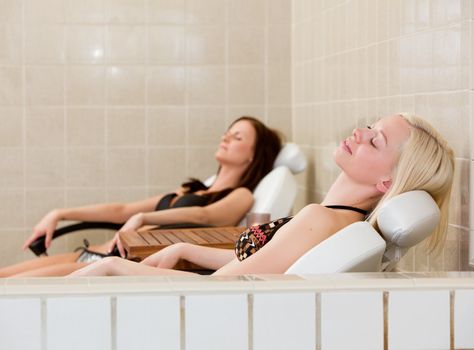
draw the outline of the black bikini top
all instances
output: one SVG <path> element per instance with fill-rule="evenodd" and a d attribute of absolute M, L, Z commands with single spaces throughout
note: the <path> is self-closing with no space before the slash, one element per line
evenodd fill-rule
<path fill-rule="evenodd" d="M 255 225 L 248 228 L 243 232 L 241 234 L 235 245 L 235 251 L 237 258 L 241 261 L 253 254 L 260 249 L 273 238 L 275 234 L 279 229 L 294 217 L 286 217 L 260 225 Z M 362 209 L 354 207 L 341 205 L 328 205 L 324 207 L 332 209 L 350 210 L 362 214 L 365 216 L 369 213 Z"/>
<path fill-rule="evenodd" d="M 201 206 L 205 206 L 209 204 L 210 198 L 207 196 L 198 195 L 193 193 L 186 193 L 176 199 L 176 201 L 172 204 L 173 199 L 179 196 L 175 193 L 169 193 L 161 198 L 161 200 L 156 204 L 155 211 L 181 207 Z"/>

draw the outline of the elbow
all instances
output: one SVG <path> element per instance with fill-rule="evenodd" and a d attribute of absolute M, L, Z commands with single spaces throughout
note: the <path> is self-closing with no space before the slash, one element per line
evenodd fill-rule
<path fill-rule="evenodd" d="M 196 209 L 195 223 L 202 225 L 208 225 L 210 226 L 215 224 L 212 219 L 211 214 L 206 208 L 207 207 L 196 207 L 197 211 Z"/>

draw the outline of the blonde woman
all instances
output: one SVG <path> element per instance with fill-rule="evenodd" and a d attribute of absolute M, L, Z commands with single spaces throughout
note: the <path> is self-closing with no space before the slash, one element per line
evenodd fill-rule
<path fill-rule="evenodd" d="M 183 258 L 207 268 L 216 270 L 215 275 L 226 275 L 268 273 L 283 273 L 300 257 L 307 251 L 347 225 L 367 218 L 375 226 L 379 207 L 386 200 L 398 194 L 413 190 L 425 190 L 433 197 L 442 212 L 441 221 L 435 232 L 430 236 L 429 246 L 431 250 L 439 249 L 445 240 L 447 221 L 447 214 L 454 170 L 454 156 L 446 141 L 423 119 L 405 113 L 381 119 L 372 126 L 355 129 L 350 137 L 342 141 L 334 153 L 334 160 L 342 171 L 330 188 L 322 203 L 308 205 L 292 218 L 284 218 L 268 224 L 246 230 L 237 242 L 235 251 L 201 247 L 184 244 L 169 247 L 149 257 L 140 263 L 114 258 L 109 258 L 80 270 L 72 275 L 78 276 L 89 275 L 162 275 L 191 274 L 189 272 L 166 269 L 172 267 L 178 258 Z"/>

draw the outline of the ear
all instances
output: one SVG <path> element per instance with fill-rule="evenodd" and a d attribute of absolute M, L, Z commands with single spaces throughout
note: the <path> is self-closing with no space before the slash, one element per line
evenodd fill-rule
<path fill-rule="evenodd" d="M 380 180 L 376 185 L 377 190 L 382 193 L 386 193 L 390 188 L 392 183 L 392 180 L 391 179 L 388 179 L 384 180 Z"/>

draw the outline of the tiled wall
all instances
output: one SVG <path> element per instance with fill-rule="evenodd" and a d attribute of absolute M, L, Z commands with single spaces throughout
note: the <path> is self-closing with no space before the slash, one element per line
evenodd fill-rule
<path fill-rule="evenodd" d="M 220 136 L 230 121 L 243 114 L 255 115 L 283 131 L 291 138 L 291 1 L 285 0 L 0 0 L 0 239 L 0 266 L 32 256 L 20 253 L 19 246 L 39 218 L 52 208 L 107 201 L 125 201 L 143 198 L 173 189 L 188 176 L 207 177 L 217 170 L 213 155 Z M 69 250 L 81 244 L 80 235 L 55 241 L 53 252 Z M 96 241 L 103 241 L 106 234 L 98 234 Z"/>
<path fill-rule="evenodd" d="M 464 270 L 468 268 L 469 212 L 470 124 L 472 117 L 471 92 L 473 81 L 470 77 L 474 70 L 471 51 L 473 15 L 472 0 L 431 1 L 417 0 L 293 0 L 293 50 L 293 138 L 304 147 L 311 164 L 308 171 L 300 177 L 300 208 L 305 202 L 321 200 L 338 171 L 331 164 L 332 151 L 337 141 L 349 135 L 355 125 L 364 126 L 378 117 L 402 111 L 414 112 L 425 117 L 444 134 L 456 152 L 456 176 L 451 211 L 448 239 L 443 253 L 438 257 L 428 257 L 421 246 L 405 258 L 400 267 L 409 270 Z"/>
<path fill-rule="evenodd" d="M 77 279 L 69 281 L 62 279 L 3 281 L 0 297 L 0 342 L 2 349 L 23 350 L 89 349 L 94 350 L 150 349 L 188 350 L 221 349 L 238 350 L 295 349 L 328 350 L 353 349 L 376 350 L 382 349 L 399 350 L 423 349 L 427 350 L 474 349 L 472 326 L 474 311 L 474 292 L 472 275 L 439 278 L 418 274 L 414 277 L 398 274 L 362 275 L 350 276 L 316 276 L 304 278 L 295 276 L 231 278 L 222 280 L 203 277 L 198 279 L 121 278 L 116 280 L 90 279 Z"/>

